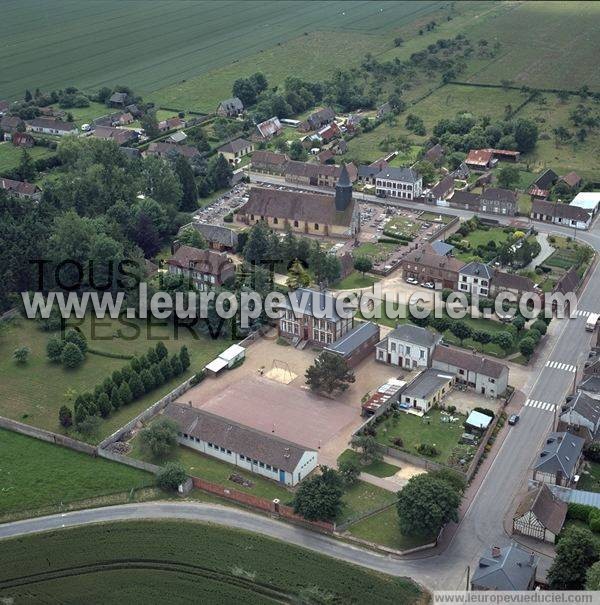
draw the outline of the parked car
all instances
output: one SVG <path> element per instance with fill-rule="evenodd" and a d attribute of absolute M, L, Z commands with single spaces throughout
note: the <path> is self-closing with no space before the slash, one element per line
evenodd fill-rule
<path fill-rule="evenodd" d="M 412 277 L 408 277 L 407 279 L 406 277 L 406 282 L 410 284 L 418 284 L 418 280 Z"/>
<path fill-rule="evenodd" d="M 421 284 L 421 286 L 422 286 L 429 289 L 433 289 L 435 288 L 435 284 L 432 282 L 426 282 Z"/>
<path fill-rule="evenodd" d="M 512 426 L 516 425 L 518 422 L 520 417 L 516 414 L 512 414 L 509 418 L 508 420 L 508 424 Z"/>

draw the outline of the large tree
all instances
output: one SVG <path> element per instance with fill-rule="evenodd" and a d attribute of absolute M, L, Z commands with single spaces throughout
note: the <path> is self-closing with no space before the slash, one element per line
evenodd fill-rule
<path fill-rule="evenodd" d="M 309 367 L 306 371 L 306 382 L 312 390 L 324 393 L 330 394 L 336 391 L 343 391 L 347 389 L 350 383 L 355 383 L 355 378 L 354 373 L 349 369 L 345 360 L 340 356 L 334 353 L 323 351 L 315 360 L 314 364 Z"/>
<path fill-rule="evenodd" d="M 519 183 L 520 179 L 520 173 L 517 167 L 512 165 L 504 165 L 498 172 L 497 176 L 498 184 L 502 187 L 511 189 L 515 187 Z"/>
<path fill-rule="evenodd" d="M 192 211 L 197 209 L 198 191 L 193 171 L 189 162 L 184 156 L 179 154 L 175 162 L 174 169 L 179 178 L 181 184 L 182 194 L 179 209 L 183 211 Z"/>
<path fill-rule="evenodd" d="M 556 548 L 557 555 L 548 572 L 548 582 L 552 590 L 583 590 L 586 582 L 586 573 L 591 566 L 598 561 L 599 555 L 597 544 L 593 535 L 589 530 L 576 527 L 570 527 L 565 530 Z"/>
<path fill-rule="evenodd" d="M 163 459 L 169 456 L 177 446 L 177 438 L 178 428 L 175 422 L 167 418 L 163 418 L 158 420 L 148 427 L 141 431 L 140 436 L 142 447 L 152 455 L 155 459 Z"/>
<path fill-rule="evenodd" d="M 324 466 L 320 466 L 321 473 L 305 480 L 300 484 L 294 499 L 294 511 L 309 520 L 322 520 L 331 521 L 336 519 L 342 509 L 343 479 L 336 471 Z"/>
<path fill-rule="evenodd" d="M 458 509 L 460 501 L 460 497 L 457 491 L 449 482 L 437 477 L 425 473 L 412 477 L 398 494 L 397 508 L 400 528 L 404 534 L 417 534 L 431 536 L 436 536 L 444 525 L 450 521 L 458 521 Z"/>

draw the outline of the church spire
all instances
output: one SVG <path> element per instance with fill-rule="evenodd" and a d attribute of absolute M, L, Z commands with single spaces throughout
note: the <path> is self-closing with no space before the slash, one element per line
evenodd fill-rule
<path fill-rule="evenodd" d="M 340 176 L 336 185 L 335 200 L 336 210 L 341 212 L 345 210 L 349 205 L 352 199 L 352 184 L 345 164 L 343 163 Z"/>

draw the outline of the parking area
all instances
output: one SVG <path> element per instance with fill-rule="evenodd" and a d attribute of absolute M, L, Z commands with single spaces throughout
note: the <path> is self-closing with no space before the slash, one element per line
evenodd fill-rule
<path fill-rule="evenodd" d="M 224 217 L 243 205 L 248 200 L 248 187 L 246 183 L 241 183 L 234 186 L 231 190 L 226 192 L 195 212 L 194 219 L 200 222 L 222 225 L 233 227 L 232 223 L 228 223 L 224 222 Z"/>
<path fill-rule="evenodd" d="M 446 408 L 450 406 L 455 406 L 457 411 L 463 414 L 467 414 L 477 407 L 487 408 L 491 410 L 495 413 L 499 412 L 501 408 L 501 399 L 489 398 L 468 389 L 462 390 L 459 388 L 454 388 L 444 399 L 443 403 Z"/>
<path fill-rule="evenodd" d="M 347 448 L 349 439 L 354 431 L 364 420 L 361 416 L 361 398 L 392 378 L 402 377 L 406 374 L 399 369 L 376 362 L 373 355 L 364 360 L 354 369 L 355 381 L 347 390 L 333 399 L 313 394 L 305 384 L 305 372 L 319 352 L 308 348 L 301 350 L 277 344 L 276 331 L 271 332 L 247 348 L 245 362 L 237 368 L 223 371 L 214 378 L 210 377 L 184 394 L 178 401 L 185 404 L 190 404 L 264 432 L 273 433 L 291 441 L 316 449 L 320 452 L 320 463 L 331 465 L 335 463 L 339 454 Z"/>

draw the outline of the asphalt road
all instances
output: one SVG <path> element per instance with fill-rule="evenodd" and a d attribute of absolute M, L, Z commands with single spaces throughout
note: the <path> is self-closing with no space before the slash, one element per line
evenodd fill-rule
<path fill-rule="evenodd" d="M 503 520 L 513 509 L 515 497 L 526 485 L 533 461 L 554 420 L 554 412 L 532 407 L 523 407 L 519 424 L 510 430 L 451 543 L 443 553 L 427 558 L 408 560 L 379 555 L 313 532 L 241 510 L 197 503 L 147 503 L 86 510 L 0 525 L 0 539 L 24 534 L 105 521 L 140 519 L 175 518 L 211 522 L 261 533 L 347 561 L 393 575 L 409 576 L 431 589 L 457 589 L 465 586 L 467 566 L 474 566 L 483 550 L 494 544 L 505 545 L 510 538 L 504 532 Z M 528 398 L 560 406 L 575 384 L 575 373 L 546 366 L 547 361 L 558 361 L 581 367 L 590 348 L 591 334 L 584 330 L 585 318 L 579 317 L 574 319 L 560 320 L 551 345 L 543 354 L 539 370 L 525 390 Z M 600 274 L 597 266 L 579 300 L 578 309 L 600 313 Z M 575 236 L 600 251 L 600 229 L 595 225 L 590 232 L 581 232 L 536 222 L 538 231 Z M 443 209 L 448 213 L 463 216 L 463 210 Z"/>

